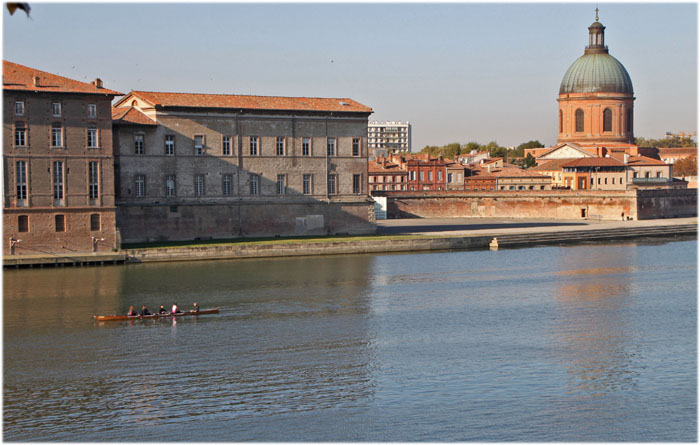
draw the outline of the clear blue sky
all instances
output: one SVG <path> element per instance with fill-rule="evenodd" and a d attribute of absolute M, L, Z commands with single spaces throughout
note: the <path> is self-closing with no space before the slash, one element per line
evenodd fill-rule
<path fill-rule="evenodd" d="M 556 143 L 558 86 L 567 68 L 583 53 L 596 4 L 547 3 L 347 4 L 269 4 L 218 3 L 210 4 L 164 3 L 76 4 L 32 3 L 31 20 L 20 11 L 11 16 L 3 6 L 3 59 L 84 81 L 102 77 L 106 87 L 123 92 L 134 90 L 326 97 L 349 97 L 375 109 L 371 120 L 409 120 L 413 126 L 413 151 L 419 151 L 423 146 L 472 141 L 486 143 L 492 140 L 509 147 L 535 138 L 548 145 Z M 632 77 L 635 94 L 635 136 L 659 138 L 666 131 L 697 131 L 697 7 L 696 3 L 656 4 L 599 4 L 601 21 L 606 27 L 606 42 L 612 55 L 622 62 Z"/>

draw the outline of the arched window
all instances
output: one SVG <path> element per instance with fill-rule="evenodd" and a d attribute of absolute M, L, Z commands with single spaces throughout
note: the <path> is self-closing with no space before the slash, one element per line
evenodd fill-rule
<path fill-rule="evenodd" d="M 633 125 L 632 127 L 633 121 L 633 116 L 632 109 L 630 108 L 628 109 L 627 110 L 627 114 L 626 131 L 629 133 L 633 132 L 632 131 Z"/>
<path fill-rule="evenodd" d="M 559 110 L 559 132 L 562 133 L 563 131 L 563 114 L 562 110 Z"/>
<path fill-rule="evenodd" d="M 603 131 L 606 132 L 611 132 L 612 130 L 612 111 L 609 107 L 604 110 L 603 117 Z"/>
<path fill-rule="evenodd" d="M 583 132 L 584 130 L 584 113 L 582 109 L 577 109 L 575 113 L 576 123 L 576 132 Z"/>

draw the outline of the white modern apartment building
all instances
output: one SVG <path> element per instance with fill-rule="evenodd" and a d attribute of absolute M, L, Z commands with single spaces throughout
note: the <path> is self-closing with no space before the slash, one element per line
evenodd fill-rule
<path fill-rule="evenodd" d="M 370 156 L 385 156 L 390 153 L 411 152 L 411 125 L 409 122 L 397 121 L 370 121 L 368 124 L 368 151 Z"/>

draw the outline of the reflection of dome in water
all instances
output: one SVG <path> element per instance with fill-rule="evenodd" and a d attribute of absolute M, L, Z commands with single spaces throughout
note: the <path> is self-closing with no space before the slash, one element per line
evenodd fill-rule
<path fill-rule="evenodd" d="M 563 78 L 560 87 L 559 94 L 610 92 L 633 94 L 633 88 L 631 79 L 626 69 L 616 58 L 608 54 L 607 51 L 585 54 L 576 60 L 569 68 Z"/>

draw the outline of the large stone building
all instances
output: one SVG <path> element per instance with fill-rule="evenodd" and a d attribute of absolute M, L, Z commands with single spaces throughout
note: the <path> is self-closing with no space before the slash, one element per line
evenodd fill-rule
<path fill-rule="evenodd" d="M 372 201 L 368 198 L 367 145 L 367 122 L 372 109 L 349 99 L 172 93 L 133 91 L 114 104 L 115 154 L 117 161 L 117 220 L 124 242 L 261 236 L 351 233 L 371 233 L 375 231 Z"/>
<path fill-rule="evenodd" d="M 3 171 L 4 175 L 3 234 L 6 244 L 5 254 L 67 254 L 76 252 L 109 251 L 119 247 L 116 233 L 115 214 L 111 103 L 114 97 L 122 93 L 104 88 L 99 78 L 88 84 L 7 61 L 3 61 Z"/>
<path fill-rule="evenodd" d="M 390 154 L 403 153 L 410 153 L 412 148 L 411 143 L 411 126 L 410 122 L 398 121 L 371 121 L 368 125 L 368 144 L 369 154 L 371 158 L 377 158 L 381 156 L 386 156 Z"/>

